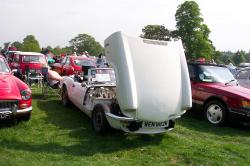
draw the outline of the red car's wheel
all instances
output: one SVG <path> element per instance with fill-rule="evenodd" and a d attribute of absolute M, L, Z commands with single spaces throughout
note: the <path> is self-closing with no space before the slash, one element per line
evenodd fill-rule
<path fill-rule="evenodd" d="M 216 100 L 213 100 L 207 103 L 206 104 L 204 108 L 204 115 L 208 122 L 216 126 L 221 126 L 225 124 L 226 124 L 227 120 L 227 110 L 224 104 L 220 101 Z"/>

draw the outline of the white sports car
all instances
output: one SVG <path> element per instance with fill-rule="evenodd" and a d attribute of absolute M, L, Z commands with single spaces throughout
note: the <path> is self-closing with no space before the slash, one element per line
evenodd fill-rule
<path fill-rule="evenodd" d="M 91 118 L 94 130 L 99 133 L 104 133 L 110 127 L 132 133 L 141 133 L 148 134 L 161 133 L 173 129 L 175 124 L 174 120 L 182 115 L 187 109 L 191 108 L 191 91 L 189 77 L 184 53 L 182 45 L 180 41 L 169 42 L 127 37 L 120 32 L 116 32 L 105 40 L 105 56 L 114 69 L 108 68 L 90 68 L 87 73 L 81 77 L 76 75 L 63 77 L 60 83 L 62 90 L 62 102 L 65 106 L 71 102 Z"/>

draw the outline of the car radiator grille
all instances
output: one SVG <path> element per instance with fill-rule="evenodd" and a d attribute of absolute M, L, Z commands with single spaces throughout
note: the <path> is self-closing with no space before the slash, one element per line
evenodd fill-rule
<path fill-rule="evenodd" d="M 18 101 L 16 100 L 0 100 L 0 112 L 3 111 L 7 110 L 5 109 L 10 109 L 16 106 L 18 106 Z"/>

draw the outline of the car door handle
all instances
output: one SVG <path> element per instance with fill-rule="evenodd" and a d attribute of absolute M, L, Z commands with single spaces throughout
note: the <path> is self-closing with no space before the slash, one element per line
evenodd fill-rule
<path fill-rule="evenodd" d="M 73 84 L 72 87 L 75 87 L 75 84 Z"/>

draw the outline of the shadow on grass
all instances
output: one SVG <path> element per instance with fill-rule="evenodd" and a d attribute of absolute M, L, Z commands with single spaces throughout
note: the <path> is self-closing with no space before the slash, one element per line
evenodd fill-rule
<path fill-rule="evenodd" d="M 51 140 L 49 143 L 39 144 L 33 144 L 28 142 L 24 142 L 15 140 L 2 140 L 7 148 L 13 149 L 22 150 L 33 152 L 51 153 L 60 154 L 64 154 L 80 156 L 91 156 L 97 153 L 110 153 L 123 150 L 143 147 L 153 145 L 157 145 L 162 142 L 163 134 L 155 135 L 139 135 L 127 134 L 121 131 L 111 130 L 109 134 L 103 135 L 99 135 L 94 132 L 92 128 L 90 119 L 82 112 L 73 106 L 67 107 L 62 107 L 60 100 L 51 99 L 49 100 L 37 100 L 37 106 L 40 111 L 44 111 L 47 116 L 43 118 L 45 124 L 51 124 L 55 126 L 64 133 L 66 138 L 75 142 L 75 143 L 70 142 L 67 146 L 63 140 L 61 145 L 60 142 Z M 34 96 L 37 97 L 39 98 L 39 96 Z M 63 131 L 67 131 L 66 133 Z"/>
<path fill-rule="evenodd" d="M 8 120 L 1 120 L 0 123 L 0 129 L 5 128 L 10 128 L 16 126 L 18 123 L 19 122 L 15 119 L 12 119 Z"/>
<path fill-rule="evenodd" d="M 195 131 L 210 133 L 223 136 L 225 135 L 232 136 L 244 136 L 249 137 L 250 135 L 250 126 L 245 124 L 244 125 L 239 123 L 232 122 L 228 122 L 226 125 L 219 127 L 213 126 L 213 125 L 208 123 L 203 116 L 202 112 L 200 111 L 194 110 L 190 110 L 185 114 L 178 120 L 178 124 L 186 128 L 188 128 L 192 130 L 197 130 Z"/>

